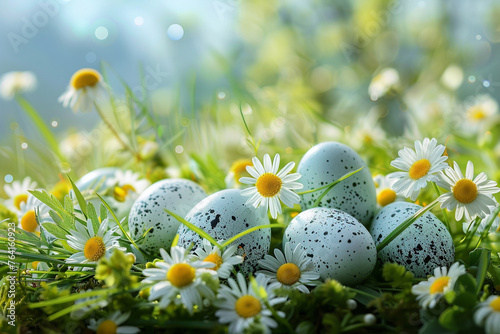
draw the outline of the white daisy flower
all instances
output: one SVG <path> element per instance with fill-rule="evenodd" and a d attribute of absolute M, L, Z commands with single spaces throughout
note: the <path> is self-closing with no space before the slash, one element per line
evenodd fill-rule
<path fill-rule="evenodd" d="M 481 235 L 487 228 L 489 233 L 500 232 L 500 214 L 495 217 L 493 217 L 494 212 L 498 207 L 490 207 L 490 213 L 488 214 L 479 222 L 475 235 Z M 475 226 L 474 227 L 475 219 L 463 223 L 463 232 L 466 233 L 469 231 L 474 230 Z M 493 220 L 488 230 L 488 226 L 493 218 Z"/>
<path fill-rule="evenodd" d="M 79 222 L 75 222 L 75 226 L 76 230 L 70 230 L 70 235 L 66 235 L 67 241 L 69 246 L 78 251 L 65 260 L 67 264 L 75 263 L 96 263 L 108 253 L 109 254 L 116 248 L 124 251 L 125 247 L 119 247 L 118 238 L 119 240 L 120 236 L 113 236 L 119 227 L 118 226 L 108 229 L 108 219 L 104 219 L 101 223 L 97 232 L 95 232 L 91 221 L 89 218 L 86 227 Z M 81 267 L 75 267 L 74 270 L 81 270 Z"/>
<path fill-rule="evenodd" d="M 443 194 L 437 199 L 441 202 L 441 208 L 445 208 L 451 211 L 455 208 L 455 218 L 458 222 L 464 215 L 469 220 L 473 219 L 478 216 L 482 218 L 491 210 L 487 206 L 495 206 L 496 202 L 492 196 L 493 194 L 499 192 L 500 188 L 496 187 L 496 182 L 488 180 L 486 174 L 482 172 L 474 178 L 474 168 L 473 163 L 469 161 L 466 168 L 466 173 L 464 177 L 457 163 L 454 161 L 454 169 L 450 167 L 441 172 L 441 177 L 442 181 L 438 182 L 439 186 L 450 191 Z"/>
<path fill-rule="evenodd" d="M 105 85 L 101 75 L 97 70 L 87 68 L 76 71 L 71 78 L 70 83 L 65 93 L 60 96 L 58 101 L 63 103 L 64 108 L 70 106 L 75 112 L 79 110 L 83 112 L 89 112 L 93 110 L 94 102 L 102 98 L 106 91 Z"/>
<path fill-rule="evenodd" d="M 203 299 L 213 300 L 216 296 L 205 280 L 207 272 L 212 280 L 217 278 L 216 271 L 204 269 L 214 267 L 214 263 L 210 262 L 188 262 L 187 252 L 183 247 L 176 246 L 171 248 L 171 256 L 163 249 L 159 249 L 164 262 L 156 262 L 156 268 L 144 269 L 143 274 L 148 277 L 142 281 L 145 283 L 151 283 L 158 282 L 150 289 L 149 301 L 160 299 L 159 308 L 165 308 L 171 303 L 181 304 L 185 305 L 188 311 L 192 314 L 194 305 L 203 308 Z"/>
<path fill-rule="evenodd" d="M 417 299 L 422 307 L 425 308 L 429 307 L 433 308 L 441 298 L 443 295 L 452 290 L 457 279 L 462 275 L 466 273 L 465 267 L 456 262 L 447 271 L 447 267 L 438 267 L 434 269 L 434 276 L 430 277 L 427 281 L 423 281 L 412 287 L 412 293 L 417 296 Z"/>
<path fill-rule="evenodd" d="M 376 189 L 376 197 L 377 203 L 379 207 L 383 207 L 394 202 L 399 201 L 404 201 L 404 197 L 398 195 L 392 188 L 393 184 L 397 181 L 394 179 L 389 178 L 386 176 L 378 174 L 373 179 Z"/>
<path fill-rule="evenodd" d="M 18 227 L 28 232 L 36 233 L 40 233 L 40 227 L 39 223 L 46 221 L 46 219 L 41 220 L 43 216 L 47 217 L 49 209 L 46 205 L 30 194 L 27 199 L 27 202 L 22 202 L 21 205 L 20 211 L 18 215 Z M 38 220 L 36 219 L 38 214 Z"/>
<path fill-rule="evenodd" d="M 346 142 L 351 143 L 351 147 L 356 150 L 360 150 L 368 145 L 379 145 L 383 144 L 386 139 L 386 132 L 383 130 L 378 122 L 379 118 L 380 118 L 379 113 L 372 109 L 367 114 L 360 117 L 358 119 L 350 131 L 345 130 L 347 135 Z"/>
<path fill-rule="evenodd" d="M 25 92 L 31 91 L 36 88 L 37 81 L 34 73 L 28 71 L 22 72 L 18 72 L 14 71 L 3 74 L 0 78 L 0 94 L 4 99 L 9 100 L 13 98 L 17 94 Z"/>
<path fill-rule="evenodd" d="M 132 334 L 139 333 L 140 329 L 136 327 L 132 326 L 119 326 L 127 321 L 130 316 L 131 312 L 123 313 L 117 311 L 106 317 L 102 318 L 98 320 L 90 319 L 90 323 L 88 327 L 90 329 L 97 333 L 101 333 Z"/>
<path fill-rule="evenodd" d="M 415 141 L 415 151 L 407 147 L 404 148 L 398 152 L 399 157 L 391 162 L 391 166 L 403 170 L 403 172 L 395 172 L 386 176 L 396 180 L 392 186 L 392 189 L 406 198 L 410 197 L 413 201 L 417 199 L 421 189 L 426 187 L 427 182 L 437 182 L 439 179 L 436 174 L 449 166 L 445 162 L 448 157 L 443 155 L 446 146 L 441 145 L 437 145 L 437 141 L 434 137 L 433 139 L 425 138 L 423 142 Z"/>
<path fill-rule="evenodd" d="M 480 303 L 478 308 L 475 312 L 474 316 L 474 320 L 477 325 L 485 328 L 485 334 L 495 334 L 500 333 L 500 296 L 489 296 L 484 302 Z"/>
<path fill-rule="evenodd" d="M 368 91 L 370 98 L 375 101 L 387 94 L 391 89 L 395 89 L 399 87 L 400 83 L 400 79 L 397 70 L 390 68 L 385 68 L 378 74 L 373 78 L 369 86 Z"/>
<path fill-rule="evenodd" d="M 473 104 L 468 107 L 466 111 L 466 119 L 467 123 L 474 123 L 472 124 L 484 123 L 491 120 L 491 119 L 498 111 L 498 106 L 497 102 L 488 95 L 481 95 L 474 100 Z"/>
<path fill-rule="evenodd" d="M 209 269 L 215 270 L 220 278 L 228 279 L 234 266 L 242 263 L 244 259 L 243 257 L 235 254 L 237 250 L 237 245 L 233 245 L 228 247 L 222 252 L 217 246 L 213 246 L 207 239 L 203 239 L 203 243 L 202 247 L 198 247 L 194 252 L 196 254 L 189 259 L 196 260 L 206 262 L 210 262 L 216 265 Z"/>
<path fill-rule="evenodd" d="M 268 254 L 262 259 L 258 261 L 259 265 L 266 270 L 260 270 L 255 273 L 260 273 L 270 278 L 269 290 L 273 290 L 281 288 L 290 289 L 296 289 L 304 293 L 309 293 L 309 289 L 305 285 L 313 286 L 318 284 L 315 280 L 319 279 L 319 274 L 314 271 L 314 264 L 306 255 L 304 251 L 298 243 L 292 252 L 291 245 L 288 241 L 285 245 L 285 255 L 278 249 L 274 249 L 275 258 Z"/>
<path fill-rule="evenodd" d="M 303 185 L 296 181 L 302 176 L 298 173 L 294 173 L 287 175 L 295 166 L 294 162 L 289 163 L 278 173 L 280 158 L 279 154 L 275 155 L 273 164 L 270 157 L 267 153 L 264 157 L 264 166 L 255 156 L 252 160 L 253 166 L 247 166 L 246 170 L 253 177 L 244 177 L 240 178 L 240 182 L 246 184 L 255 185 L 241 191 L 242 196 L 250 196 L 246 203 L 252 205 L 257 208 L 263 205 L 266 212 L 270 208 L 271 215 L 274 219 L 282 212 L 280 199 L 286 206 L 291 207 L 300 202 L 300 197 L 292 190 L 302 189 Z"/>
<path fill-rule="evenodd" d="M 270 328 L 278 327 L 276 321 L 271 317 L 272 313 L 267 307 L 261 293 L 256 293 L 258 289 L 264 289 L 267 295 L 266 300 L 272 306 L 287 300 L 283 297 L 276 297 L 267 284 L 269 279 L 262 274 L 258 275 L 255 280 L 257 290 L 248 285 L 242 273 L 237 273 L 237 282 L 231 278 L 227 281 L 229 286 L 222 285 L 219 290 L 218 299 L 214 304 L 220 309 L 216 311 L 216 315 L 219 319 L 219 322 L 225 324 L 229 323 L 229 333 L 241 333 L 253 323 L 259 321 L 262 326 L 265 333 L 270 333 Z M 278 316 L 285 317 L 284 312 L 278 311 Z"/>
<path fill-rule="evenodd" d="M 9 198 L 5 201 L 4 205 L 9 208 L 17 212 L 21 209 L 21 203 L 26 203 L 30 194 L 27 190 L 32 190 L 36 188 L 37 184 L 36 182 L 32 181 L 30 177 L 25 177 L 22 182 L 18 181 L 14 181 L 10 184 L 4 184 L 4 190 Z"/>
<path fill-rule="evenodd" d="M 140 179 L 140 175 L 130 170 L 124 171 L 119 170 L 115 173 L 114 177 L 109 179 L 107 183 L 114 186 L 113 193 L 113 198 L 119 202 L 134 202 L 137 198 L 150 184 L 149 180 L 144 179 Z"/>
<path fill-rule="evenodd" d="M 237 159 L 232 165 L 225 179 L 226 186 L 228 189 L 233 188 L 240 188 L 242 184 L 239 179 L 244 175 L 247 175 L 246 166 L 252 166 L 252 161 L 247 159 Z"/>

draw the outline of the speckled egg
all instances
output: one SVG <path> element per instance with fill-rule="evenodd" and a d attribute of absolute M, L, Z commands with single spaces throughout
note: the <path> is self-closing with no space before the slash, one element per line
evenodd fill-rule
<path fill-rule="evenodd" d="M 300 182 L 304 184 L 304 190 L 315 189 L 333 182 L 347 173 L 363 167 L 363 169 L 335 186 L 320 202 L 318 206 L 338 209 L 350 214 L 360 222 L 367 226 L 373 217 L 376 206 L 376 190 L 369 170 L 364 162 L 356 152 L 346 145 L 336 142 L 324 142 L 313 147 L 304 155 L 300 162 L 297 170 L 302 176 Z M 320 191 L 302 195 L 301 205 L 304 210 L 314 207 L 314 203 L 323 192 Z"/>
<path fill-rule="evenodd" d="M 149 187 L 137 198 L 132 207 L 129 216 L 129 229 L 132 237 L 136 239 L 142 236 L 145 232 L 149 230 L 141 244 L 143 249 L 156 255 L 159 254 L 159 248 L 169 249 L 181 223 L 171 216 L 166 213 L 163 209 L 167 209 L 182 217 L 183 217 L 199 202 L 207 196 L 204 190 L 197 184 L 189 180 L 183 179 L 167 179 L 156 182 Z"/>
<path fill-rule="evenodd" d="M 381 262 L 394 262 L 404 266 L 417 277 L 424 278 L 428 275 L 431 275 L 436 267 L 451 265 L 454 259 L 455 251 L 452 237 L 442 222 L 431 213 L 428 212 L 418 219 L 378 253 L 378 257 Z M 395 202 L 384 207 L 374 219 L 370 231 L 377 245 L 391 232 L 398 226 L 423 207 L 412 203 L 404 202 Z"/>
<path fill-rule="evenodd" d="M 263 210 L 257 209 L 250 205 L 245 204 L 248 198 L 241 195 L 240 190 L 234 189 L 218 191 L 209 196 L 195 206 L 186 216 L 186 220 L 195 225 L 201 228 L 216 240 L 226 240 L 247 229 L 256 226 L 269 224 L 269 219 Z M 271 232 L 269 228 L 257 230 L 240 238 L 234 243 L 238 245 L 238 255 L 244 255 L 244 261 L 240 268 L 240 270 L 247 274 L 254 272 L 258 265 L 257 261 L 261 259 L 269 252 L 271 237 Z M 201 245 L 202 239 L 198 234 L 192 231 L 182 224 L 179 228 L 179 246 L 187 247 L 194 242 L 194 249 Z"/>
<path fill-rule="evenodd" d="M 352 286 L 360 283 L 369 276 L 375 267 L 377 255 L 375 245 L 371 236 L 366 228 L 352 216 L 340 210 L 327 208 L 313 208 L 302 212 L 293 219 L 285 231 L 283 238 L 283 243 L 290 242 L 293 248 L 300 243 L 314 264 L 316 270 L 322 279 L 332 278 L 343 284 Z"/>
<path fill-rule="evenodd" d="M 110 167 L 105 168 L 101 168 L 91 171 L 74 183 L 80 191 L 84 191 L 90 189 L 97 191 L 101 189 L 106 189 L 109 185 L 109 180 L 115 177 L 116 172 L 120 170 L 118 168 Z"/>

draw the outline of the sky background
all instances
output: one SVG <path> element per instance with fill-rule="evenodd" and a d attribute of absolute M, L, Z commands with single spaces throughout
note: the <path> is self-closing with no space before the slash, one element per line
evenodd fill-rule
<path fill-rule="evenodd" d="M 57 120 L 59 124 L 57 131 L 62 131 L 77 124 L 80 129 L 91 129 L 98 119 L 96 114 L 74 114 L 68 109 L 64 109 L 57 99 L 65 90 L 73 73 L 80 68 L 88 67 L 100 69 L 102 60 L 110 64 L 110 78 L 113 88 L 119 88 L 117 73 L 133 88 L 140 85 L 139 68 L 143 68 L 145 73 L 159 71 L 168 75 L 160 74 L 161 80 L 156 89 L 181 84 L 205 65 L 206 55 L 215 50 L 221 50 L 230 42 L 232 25 L 235 10 L 235 6 L 224 7 L 224 12 L 219 12 L 211 1 L 66 1 L 61 0 L 23 1 L 1 0 L 0 5 L 0 74 L 11 71 L 33 71 L 39 80 L 37 90 L 26 94 L 27 99 L 35 106 L 47 121 Z M 14 121 L 28 133 L 31 128 L 30 123 L 15 102 L 0 99 L 0 140 L 4 140 L 11 135 L 10 126 Z M 213 79 L 208 82 L 216 89 L 218 82 Z M 178 39 L 180 35 L 177 24 L 183 28 L 182 38 Z M 168 30 L 174 24 L 174 30 Z"/>

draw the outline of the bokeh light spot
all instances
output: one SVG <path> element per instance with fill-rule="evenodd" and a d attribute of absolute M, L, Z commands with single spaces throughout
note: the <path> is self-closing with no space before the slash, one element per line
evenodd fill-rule
<path fill-rule="evenodd" d="M 22 143 L 21 146 L 22 149 L 27 149 L 28 148 L 28 144 L 26 143 Z"/>
<path fill-rule="evenodd" d="M 175 148 L 175 152 L 179 154 L 181 154 L 184 150 L 183 146 L 179 145 L 178 144 Z"/>
<path fill-rule="evenodd" d="M 99 26 L 95 31 L 95 35 L 97 39 L 102 40 L 106 39 L 108 37 L 109 33 L 107 28 L 102 26 Z"/>
<path fill-rule="evenodd" d="M 140 26 L 142 26 L 144 22 L 144 21 L 143 17 L 139 16 L 135 18 L 134 21 L 135 25 Z"/>
<path fill-rule="evenodd" d="M 183 37 L 184 33 L 183 27 L 178 24 L 173 24 L 171 25 L 170 25 L 167 31 L 167 34 L 170 39 L 175 41 L 179 40 Z"/>
<path fill-rule="evenodd" d="M 88 52 L 85 57 L 87 62 L 92 63 L 96 61 L 97 57 L 95 53 L 93 52 Z"/>
<path fill-rule="evenodd" d="M 6 176 L 5 174 L 4 180 L 6 183 L 10 183 L 13 182 L 13 176 L 9 174 L 7 174 Z"/>

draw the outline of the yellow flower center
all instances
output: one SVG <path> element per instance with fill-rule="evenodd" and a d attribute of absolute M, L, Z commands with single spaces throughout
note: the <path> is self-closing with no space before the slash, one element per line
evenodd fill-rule
<path fill-rule="evenodd" d="M 238 181 L 242 175 L 247 175 L 246 168 L 247 166 L 251 166 L 253 165 L 251 161 L 246 159 L 240 159 L 235 161 L 232 165 L 230 169 L 230 173 L 233 173 L 233 177 L 236 184 L 240 184 L 242 183 Z"/>
<path fill-rule="evenodd" d="M 439 293 L 443 293 L 444 289 L 448 286 L 450 279 L 451 278 L 447 276 L 443 276 L 436 279 L 432 284 L 430 288 L 430 293 L 432 294 Z"/>
<path fill-rule="evenodd" d="M 385 206 L 389 204 L 394 202 L 396 198 L 396 192 L 391 189 L 387 188 L 379 192 L 379 194 L 377 196 L 377 203 L 381 206 Z"/>
<path fill-rule="evenodd" d="M 273 197 L 279 193 L 281 189 L 282 185 L 282 180 L 276 175 L 272 173 L 264 173 L 258 178 L 255 186 L 260 194 L 264 197 Z"/>
<path fill-rule="evenodd" d="M 422 159 L 417 161 L 411 166 L 411 167 L 409 171 L 409 177 L 414 180 L 417 180 L 427 175 L 431 167 L 430 161 L 426 159 Z"/>
<path fill-rule="evenodd" d="M 277 278 L 280 283 L 287 285 L 292 285 L 299 281 L 299 280 L 301 276 L 301 272 L 297 265 L 293 263 L 286 263 L 282 265 L 278 268 L 277 274 Z"/>
<path fill-rule="evenodd" d="M 23 230 L 30 232 L 34 232 L 38 226 L 36 219 L 35 211 L 31 210 L 26 213 L 21 219 L 21 226 Z"/>
<path fill-rule="evenodd" d="M 248 295 L 244 295 L 237 300 L 235 304 L 235 310 L 240 317 L 246 318 L 250 318 L 255 316 L 260 313 L 261 309 L 262 309 L 261 304 L 258 299 L 252 296 Z"/>
<path fill-rule="evenodd" d="M 135 188 L 131 185 L 127 184 L 121 187 L 117 186 L 114 189 L 113 195 L 116 200 L 120 202 L 124 202 L 125 201 L 128 194 L 132 191 L 132 192 L 136 192 Z"/>
<path fill-rule="evenodd" d="M 211 262 L 215 264 L 215 267 L 209 269 L 212 269 L 216 271 L 217 271 L 223 263 L 223 260 L 221 256 L 216 253 L 212 253 L 208 255 L 203 261 L 207 262 Z"/>
<path fill-rule="evenodd" d="M 194 281 L 195 277 L 195 269 L 188 264 L 184 263 L 180 263 L 172 265 L 167 274 L 167 278 L 171 284 L 178 288 L 181 288 L 190 284 Z"/>
<path fill-rule="evenodd" d="M 474 182 L 468 179 L 460 179 L 455 185 L 452 189 L 453 195 L 456 200 L 461 203 L 466 204 L 473 202 L 478 195 L 477 186 Z"/>
<path fill-rule="evenodd" d="M 70 83 L 73 88 L 77 89 L 81 89 L 87 87 L 91 87 L 97 84 L 100 80 L 100 75 L 97 71 L 93 69 L 86 68 L 78 71 L 74 73 L 71 79 Z"/>
<path fill-rule="evenodd" d="M 17 195 L 14 199 L 14 203 L 15 207 L 19 210 L 21 209 L 20 207 L 22 203 L 26 203 L 27 201 L 28 195 L 24 194 L 19 194 L 21 195 Z"/>
<path fill-rule="evenodd" d="M 105 245 L 102 238 L 97 236 L 90 238 L 86 243 L 84 247 L 84 256 L 90 261 L 97 261 L 102 257 L 105 255 L 106 249 Z"/>
<path fill-rule="evenodd" d="M 475 121 L 479 121 L 485 119 L 487 115 L 485 111 L 480 107 L 478 106 L 476 106 L 469 109 L 469 118 Z"/>
<path fill-rule="evenodd" d="M 113 334 L 117 333 L 117 324 L 110 320 L 104 320 L 98 327 L 96 333 L 99 334 Z"/>
<path fill-rule="evenodd" d="M 490 307 L 496 312 L 500 312 L 500 297 L 495 297 L 497 298 L 493 299 L 491 303 L 490 302 Z"/>

